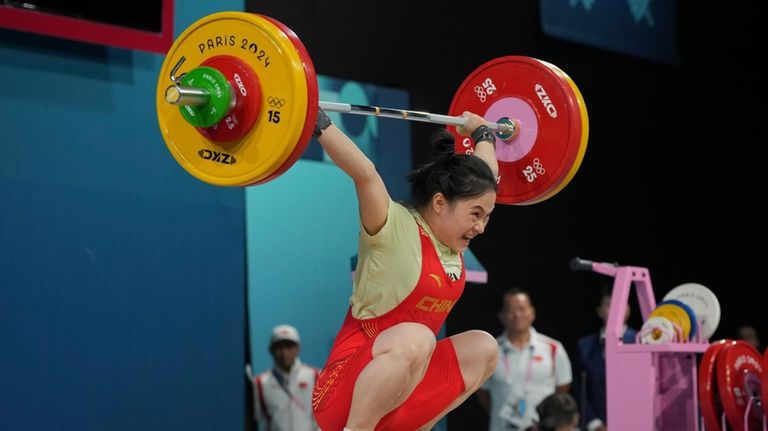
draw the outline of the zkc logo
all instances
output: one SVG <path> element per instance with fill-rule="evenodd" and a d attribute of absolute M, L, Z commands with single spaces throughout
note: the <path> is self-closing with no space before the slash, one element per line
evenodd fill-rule
<path fill-rule="evenodd" d="M 205 149 L 201 149 L 197 153 L 202 159 L 220 163 L 222 164 L 231 165 L 235 164 L 237 161 L 234 155 L 229 154 L 221 152 L 213 151 Z"/>

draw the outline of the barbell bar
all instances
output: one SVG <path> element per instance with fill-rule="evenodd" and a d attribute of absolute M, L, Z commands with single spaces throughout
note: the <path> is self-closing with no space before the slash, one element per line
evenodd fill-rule
<path fill-rule="evenodd" d="M 352 114 L 430 123 L 434 124 L 449 125 L 460 127 L 466 125 L 466 118 L 459 116 L 451 116 L 426 112 L 373 106 L 320 101 L 318 106 L 326 111 L 347 114 Z M 207 88 L 183 86 L 176 84 L 172 84 L 166 89 L 165 98 L 168 103 L 183 106 L 205 106 L 210 103 L 211 95 Z M 492 130 L 496 131 L 499 138 L 505 141 L 513 139 L 517 129 L 515 120 L 511 119 L 506 123 L 486 122 L 487 126 Z"/>

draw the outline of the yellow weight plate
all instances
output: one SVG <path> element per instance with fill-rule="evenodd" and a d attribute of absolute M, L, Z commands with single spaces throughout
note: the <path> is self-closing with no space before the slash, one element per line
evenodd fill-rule
<path fill-rule="evenodd" d="M 573 80 L 561 69 L 550 63 L 541 61 L 558 74 L 572 89 L 578 105 L 581 119 L 581 139 L 578 151 L 570 169 L 559 184 L 541 198 L 528 202 L 530 204 L 539 203 L 550 198 L 559 192 L 569 184 L 579 169 L 584 157 L 587 147 L 589 131 L 589 121 L 585 101 L 580 91 Z"/>
<path fill-rule="evenodd" d="M 682 339 L 677 342 L 687 342 L 689 339 L 691 328 L 691 320 L 687 311 L 682 307 L 676 304 L 670 303 L 661 303 L 650 313 L 649 318 L 658 316 L 666 318 L 681 330 Z"/>
<path fill-rule="evenodd" d="M 302 60 L 307 79 L 308 97 L 308 107 L 304 127 L 300 137 L 300 142 L 282 165 L 268 176 L 248 185 L 255 185 L 267 182 L 282 174 L 298 160 L 306 149 L 313 134 L 318 112 L 319 102 L 318 97 L 319 93 L 317 77 L 309 54 L 302 42 L 294 32 L 284 24 L 270 17 L 263 16 L 279 28 L 289 37 Z"/>
<path fill-rule="evenodd" d="M 159 125 L 168 149 L 181 166 L 198 179 L 214 185 L 236 186 L 254 183 L 270 176 L 284 164 L 298 145 L 307 145 L 303 141 L 309 100 L 306 69 L 296 48 L 284 31 L 262 16 L 241 12 L 221 12 L 200 19 L 185 30 L 174 43 L 164 61 L 158 81 L 156 103 Z M 252 129 L 239 140 L 225 144 L 211 141 L 183 119 L 177 106 L 167 103 L 164 96 L 166 88 L 171 84 L 171 72 L 182 56 L 187 58 L 175 75 L 200 66 L 207 58 L 219 55 L 233 56 L 247 63 L 257 76 L 261 89 L 261 110 Z"/>

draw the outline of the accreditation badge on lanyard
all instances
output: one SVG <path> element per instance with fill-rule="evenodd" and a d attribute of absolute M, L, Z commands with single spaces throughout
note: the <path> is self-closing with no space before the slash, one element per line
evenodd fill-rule
<path fill-rule="evenodd" d="M 515 376 L 513 372 L 513 365 L 510 361 L 510 353 L 511 349 L 505 349 L 504 354 L 504 375 L 506 385 L 511 389 L 504 404 L 500 410 L 499 415 L 504 422 L 509 425 L 516 428 L 522 425 L 522 418 L 525 416 L 528 409 L 526 398 L 527 396 L 528 386 L 532 379 L 533 372 L 532 368 L 533 360 L 533 345 L 528 345 L 527 352 L 528 357 L 524 359 L 521 358 L 521 363 L 525 364 L 524 378 L 515 384 Z"/>

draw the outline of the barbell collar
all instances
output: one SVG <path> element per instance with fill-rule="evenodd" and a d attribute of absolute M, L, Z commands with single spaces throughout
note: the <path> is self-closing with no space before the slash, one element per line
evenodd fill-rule
<path fill-rule="evenodd" d="M 166 102 L 176 105 L 195 106 L 203 106 L 209 103 L 210 99 L 210 94 L 208 90 L 204 88 L 185 86 L 175 84 L 170 86 L 166 89 L 165 96 Z"/>

